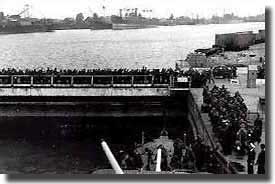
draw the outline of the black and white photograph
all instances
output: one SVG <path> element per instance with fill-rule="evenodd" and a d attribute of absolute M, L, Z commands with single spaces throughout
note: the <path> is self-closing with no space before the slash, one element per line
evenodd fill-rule
<path fill-rule="evenodd" d="M 269 59 L 266 55 L 267 13 L 266 0 L 249 1 L 201 0 L 24 0 L 0 0 L 0 173 L 9 175 L 20 174 L 55 174 L 120 175 L 221 175 L 228 174 L 265 176 L 268 170 L 265 150 L 270 151 L 270 146 L 266 141 L 268 125 L 266 99 L 266 82 Z"/>

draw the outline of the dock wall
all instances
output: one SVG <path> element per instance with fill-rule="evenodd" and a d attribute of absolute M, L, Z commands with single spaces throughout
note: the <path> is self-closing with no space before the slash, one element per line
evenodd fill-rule
<path fill-rule="evenodd" d="M 169 96 L 170 92 L 168 88 L 0 88 L 0 96 L 73 96 L 125 96 Z"/>
<path fill-rule="evenodd" d="M 237 51 L 247 49 L 252 45 L 258 43 L 264 42 L 265 40 L 265 30 L 259 30 L 259 32 L 257 33 L 253 33 L 252 31 L 240 32 L 234 33 L 220 34 L 216 34 L 215 39 L 215 45 L 222 47 L 226 50 L 232 51 L 230 50 Z"/>

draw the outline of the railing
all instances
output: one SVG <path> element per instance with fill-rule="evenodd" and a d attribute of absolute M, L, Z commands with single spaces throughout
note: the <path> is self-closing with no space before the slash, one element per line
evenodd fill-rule
<path fill-rule="evenodd" d="M 171 75 L 169 76 L 157 75 L 159 76 L 153 75 L 0 75 L 0 87 L 66 87 L 70 88 L 75 87 L 163 87 L 161 88 L 175 87 L 177 82 L 177 78 Z M 191 82 L 189 77 L 185 82 L 181 82 L 180 88 L 186 87 L 184 88 L 189 88 Z"/>

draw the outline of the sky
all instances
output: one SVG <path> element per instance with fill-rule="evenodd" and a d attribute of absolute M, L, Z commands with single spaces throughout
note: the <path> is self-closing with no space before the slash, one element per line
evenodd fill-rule
<path fill-rule="evenodd" d="M 147 9 L 152 10 L 152 13 L 145 14 L 146 16 L 162 18 L 168 18 L 173 12 L 174 16 L 182 16 L 197 17 L 195 16 L 210 18 L 213 14 L 221 16 L 225 13 L 233 13 L 239 16 L 249 16 L 264 13 L 265 6 L 268 6 L 271 0 L 0 0 L 0 12 L 2 11 L 6 14 L 16 14 L 22 11 L 25 4 L 30 4 L 30 16 L 41 18 L 56 18 L 75 17 L 76 13 L 82 12 L 86 18 L 86 16 L 90 16 L 95 12 L 101 15 L 119 15 L 119 9 L 127 8 L 139 8 L 139 10 Z M 101 7 L 105 6 L 105 12 Z"/>

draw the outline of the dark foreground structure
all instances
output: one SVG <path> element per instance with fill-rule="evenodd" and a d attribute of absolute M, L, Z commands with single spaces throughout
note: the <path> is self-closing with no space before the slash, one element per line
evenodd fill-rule
<path fill-rule="evenodd" d="M 128 153 L 130 158 L 135 158 L 123 169 L 128 170 L 137 170 L 144 167 L 144 171 L 153 171 L 154 168 L 145 166 L 148 161 L 136 162 L 138 156 L 141 161 L 148 152 L 148 148 L 143 151 L 142 146 L 159 138 L 161 132 L 165 131 L 174 144 L 173 152 L 169 153 L 170 159 L 161 170 L 168 172 L 177 170 L 183 173 L 194 172 L 198 173 L 202 172 L 211 173 L 229 174 L 237 172 L 225 159 L 216 147 L 204 124 L 197 106 L 190 91 L 191 82 L 190 77 L 177 77 L 173 75 L 78 75 L 24 75 L 1 75 L 2 82 L 0 96 L 0 122 L 2 127 L 0 132 L 2 139 L 9 138 L 28 140 L 50 140 L 56 143 L 64 141 L 64 145 L 76 140 L 90 143 L 95 148 L 86 150 L 91 156 L 88 161 L 92 163 L 87 173 L 110 167 L 108 162 L 99 144 L 102 137 L 109 143 L 117 158 L 121 160 L 121 150 Z M 189 156 L 181 154 L 182 148 L 189 152 Z M 141 152 L 137 155 L 135 150 L 141 147 Z M 37 162 L 34 167 L 44 167 Z M 180 161 L 185 157 L 186 161 Z"/>

